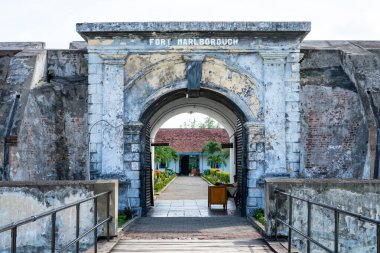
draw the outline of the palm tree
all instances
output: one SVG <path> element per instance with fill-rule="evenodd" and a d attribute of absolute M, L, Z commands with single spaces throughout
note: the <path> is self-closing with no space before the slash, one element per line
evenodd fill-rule
<path fill-rule="evenodd" d="M 220 143 L 213 141 L 208 141 L 210 142 L 206 142 L 208 143 L 203 147 L 202 152 L 205 152 L 210 154 L 214 154 L 214 153 L 222 151 L 222 148 Z"/>
<path fill-rule="evenodd" d="M 154 161 L 157 165 L 157 169 L 160 163 L 166 163 L 172 161 L 172 160 L 177 161 L 178 159 L 178 155 L 175 149 L 171 147 L 160 146 L 156 146 L 155 149 L 154 157 Z"/>
<path fill-rule="evenodd" d="M 214 141 L 210 141 L 203 147 L 202 152 L 208 153 L 207 164 L 213 168 L 218 168 L 219 164 L 221 164 L 221 163 L 225 166 L 227 166 L 226 159 L 230 158 L 229 157 L 229 150 L 223 150 L 220 143 Z"/>

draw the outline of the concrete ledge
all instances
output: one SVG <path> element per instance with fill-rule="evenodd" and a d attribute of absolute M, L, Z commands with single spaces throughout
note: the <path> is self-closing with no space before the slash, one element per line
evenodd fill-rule
<path fill-rule="evenodd" d="M 307 210 L 307 200 L 326 205 L 377 220 L 380 214 L 380 206 L 374 203 L 380 203 L 380 180 L 330 179 L 277 179 L 274 178 L 265 180 L 265 192 L 266 204 L 265 208 L 266 226 L 266 231 L 267 235 L 274 235 L 275 224 L 275 217 L 278 217 L 287 223 L 289 215 L 289 198 L 282 195 L 278 195 L 278 213 L 276 214 L 274 189 L 278 189 L 292 195 L 305 200 L 304 202 L 293 198 L 292 216 L 293 214 L 293 224 L 298 228 L 306 229 L 308 213 Z M 376 231 L 375 226 L 368 223 L 362 223 L 359 219 L 344 214 L 340 214 L 339 225 L 339 247 L 341 252 L 355 252 L 372 253 L 376 247 Z M 319 239 L 324 238 L 323 244 L 330 249 L 334 242 L 333 234 L 335 221 L 334 214 L 334 210 L 317 207 L 312 204 L 311 229 L 312 238 L 318 241 Z M 292 237 L 292 244 L 304 253 L 306 245 L 306 241 L 303 237 Z M 278 235 L 287 237 L 288 229 L 286 226 L 279 224 L 277 228 Z M 318 246 L 312 244 L 312 250 L 316 250 Z"/>
<path fill-rule="evenodd" d="M 160 32 L 193 31 L 217 31 L 224 32 L 222 31 L 231 32 L 242 31 L 249 32 L 264 31 L 273 32 L 278 31 L 287 32 L 291 31 L 308 32 L 311 30 L 311 22 L 110 22 L 106 23 L 79 23 L 76 25 L 77 31 L 82 34 L 88 32 Z"/>
<path fill-rule="evenodd" d="M 15 50 L 34 49 L 44 49 L 45 47 L 45 43 L 43 42 L 0 42 L 0 50 Z"/>
<path fill-rule="evenodd" d="M 80 50 L 87 50 L 87 42 L 83 41 L 72 41 L 71 43 L 70 41 L 69 48 L 69 49 Z"/>
<path fill-rule="evenodd" d="M 98 181 L 40 181 L 34 182 L 26 181 L 0 182 L 0 226 L 24 219 L 56 208 L 76 202 L 103 192 L 112 191 L 110 198 L 110 214 L 113 218 L 110 227 L 110 235 L 113 236 L 117 234 L 118 200 L 118 180 L 100 180 Z M 18 247 L 21 251 L 25 250 L 30 251 L 43 251 L 50 247 L 51 225 L 51 219 L 48 217 L 21 226 L 18 230 Z M 57 232 L 66 236 L 57 236 L 57 249 L 68 243 L 68 239 L 73 238 L 76 219 L 76 207 L 71 207 L 67 209 L 59 211 L 56 216 Z M 80 224 L 82 232 L 92 227 L 94 218 L 94 200 L 89 200 L 80 205 Z M 98 198 L 98 221 L 105 219 L 107 211 L 107 198 L 105 195 Z M 10 233 L 0 233 L 0 251 L 9 249 L 10 245 Z M 93 240 L 91 234 L 80 241 L 83 249 L 92 246 Z M 106 226 L 104 225 L 98 228 L 98 236 L 105 236 Z"/>
<path fill-rule="evenodd" d="M 110 183 L 117 182 L 117 180 L 72 180 L 74 181 L 68 180 L 49 180 L 47 181 L 0 181 L 0 187 L 34 187 L 36 188 L 44 186 L 66 186 L 79 185 L 83 186 L 88 185 L 107 184 Z"/>
<path fill-rule="evenodd" d="M 255 228 L 263 237 L 266 237 L 265 229 L 264 225 L 262 225 L 259 221 L 254 218 L 250 216 L 247 216 L 247 219 Z"/>
<path fill-rule="evenodd" d="M 287 240 L 281 239 L 279 240 L 265 239 L 265 241 L 269 247 L 274 251 L 272 252 L 279 253 L 288 253 L 287 246 Z M 292 248 L 292 253 L 300 253 L 300 251 L 299 251 L 293 247 Z"/>
<path fill-rule="evenodd" d="M 309 187 L 318 188 L 322 191 L 327 188 L 335 187 L 343 189 L 366 192 L 374 192 L 380 194 L 380 180 L 369 180 L 347 179 L 300 179 L 278 178 L 267 178 L 264 180 L 268 190 L 272 190 L 273 187 L 281 188 L 281 186 L 285 187 L 284 191 L 289 188 L 290 185 L 292 189 L 293 188 L 302 187 L 307 188 Z"/>
<path fill-rule="evenodd" d="M 138 216 L 136 216 L 126 222 L 121 228 L 117 228 L 119 229 L 117 230 L 118 234 L 123 230 L 134 223 L 138 218 L 141 218 Z"/>

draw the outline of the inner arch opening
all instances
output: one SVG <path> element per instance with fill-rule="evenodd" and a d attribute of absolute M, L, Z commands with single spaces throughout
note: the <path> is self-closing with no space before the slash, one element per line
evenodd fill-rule
<path fill-rule="evenodd" d="M 234 175 L 237 175 L 238 186 L 240 197 L 239 208 L 242 215 L 245 215 L 246 183 L 246 178 L 244 153 L 245 141 L 243 128 L 242 126 L 246 120 L 246 117 L 237 105 L 226 97 L 213 91 L 202 89 L 198 98 L 187 98 L 185 89 L 165 95 L 150 105 L 144 112 L 141 118 L 144 128 L 145 137 L 143 141 L 145 146 L 145 154 L 142 168 L 146 176 L 143 176 L 143 182 L 141 191 L 143 211 L 146 215 L 150 205 L 153 205 L 153 176 L 154 166 L 153 159 L 154 149 L 151 145 L 155 140 L 157 133 L 165 122 L 174 116 L 183 113 L 201 113 L 213 118 L 222 125 L 227 132 L 229 143 L 231 143 L 229 158 L 230 182 L 235 182 Z M 148 179 L 148 173 L 152 174 L 149 183 Z M 143 207 L 146 202 L 146 208 Z"/>
<path fill-rule="evenodd" d="M 181 107 L 178 114 L 173 114 L 173 110 L 162 118 L 165 119 L 169 116 L 171 117 L 163 123 L 164 124 L 175 117 L 175 122 L 173 122 L 171 127 L 162 128 L 163 124 L 160 123 L 158 126 L 152 128 L 151 137 L 151 142 L 158 144 L 165 143 L 175 150 L 179 156 L 179 160 L 175 160 L 165 161 L 169 163 L 162 166 L 170 167 L 178 174 L 185 175 L 189 173 L 188 168 L 185 171 L 180 164 L 181 156 L 192 156 L 197 158 L 196 164 L 193 164 L 189 167 L 196 167 L 198 175 L 205 172 L 205 170 L 212 168 L 218 168 L 225 172 L 230 173 L 229 182 L 233 183 L 235 172 L 235 156 L 234 147 L 221 149 L 217 155 L 224 154 L 224 158 L 217 164 L 209 164 L 208 159 L 208 153 L 203 151 L 208 142 L 215 142 L 223 146 L 234 142 L 234 133 L 231 125 L 225 124 L 230 130 L 229 132 L 212 114 L 205 114 L 205 110 L 198 106 L 191 106 L 187 107 Z M 155 149 L 153 146 L 151 150 L 154 163 L 152 169 L 157 169 L 161 168 L 157 162 L 154 153 Z M 191 118 L 195 120 L 192 127 L 190 126 L 184 127 L 182 123 L 189 122 Z M 214 127 L 201 126 L 198 125 L 204 124 L 207 118 Z M 188 115 L 199 115 L 197 119 Z M 217 124 L 221 127 L 215 127 Z M 160 128 L 156 131 L 157 127 Z"/>

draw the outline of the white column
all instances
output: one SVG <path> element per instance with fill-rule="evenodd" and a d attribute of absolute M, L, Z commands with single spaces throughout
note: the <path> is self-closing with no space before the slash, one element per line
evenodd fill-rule
<path fill-rule="evenodd" d="M 111 174 L 121 174 L 123 170 L 124 144 L 123 132 L 124 98 L 124 69 L 126 54 L 101 54 L 100 57 L 104 60 L 103 77 L 103 112 L 102 117 L 103 121 L 102 124 L 103 128 L 102 157 L 102 169 L 101 173 L 104 175 Z"/>
<path fill-rule="evenodd" d="M 298 52 L 293 52 L 288 55 L 287 60 L 286 85 L 286 128 L 287 166 L 287 170 L 291 175 L 293 177 L 297 177 L 300 171 L 300 149 L 301 127 L 300 120 L 301 116 L 300 111 L 300 66 L 299 62 L 302 55 Z"/>
<path fill-rule="evenodd" d="M 261 52 L 260 54 L 263 60 L 263 76 L 265 88 L 265 93 L 264 97 L 265 101 L 265 121 L 265 151 L 266 173 L 286 173 L 286 139 L 285 124 L 286 120 L 285 115 L 286 109 L 285 98 L 286 100 L 285 79 L 285 59 L 289 52 Z"/>
<path fill-rule="evenodd" d="M 90 178 L 93 179 L 97 178 L 101 172 L 102 146 L 102 126 L 101 122 L 103 117 L 103 82 L 102 78 L 103 74 L 103 60 L 99 57 L 98 53 L 92 50 L 89 50 L 88 69 L 88 127 L 89 149 L 89 156 L 90 162 L 89 166 Z"/>

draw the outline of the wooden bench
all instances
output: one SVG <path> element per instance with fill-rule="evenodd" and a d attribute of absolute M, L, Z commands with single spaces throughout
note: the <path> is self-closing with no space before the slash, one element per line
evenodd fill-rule
<path fill-rule="evenodd" d="M 226 210 L 227 208 L 227 203 L 228 199 L 227 194 L 227 190 L 226 185 L 217 185 L 213 186 L 208 186 L 208 207 L 211 208 L 211 205 L 216 204 L 218 204 L 223 205 L 223 209 Z"/>

